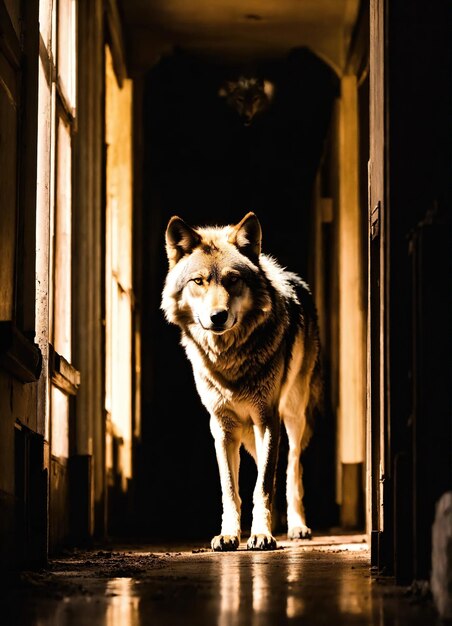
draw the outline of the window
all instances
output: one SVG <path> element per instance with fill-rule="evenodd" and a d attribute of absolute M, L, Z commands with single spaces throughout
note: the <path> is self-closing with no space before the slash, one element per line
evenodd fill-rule
<path fill-rule="evenodd" d="M 72 349 L 71 340 L 71 326 L 72 290 L 71 275 L 72 245 L 71 237 L 72 209 L 72 140 L 76 118 L 76 0 L 61 0 L 54 2 L 40 2 L 40 49 L 38 103 L 37 217 L 36 236 L 37 240 L 36 279 L 36 336 L 42 352 L 45 367 L 52 382 L 51 389 L 47 388 L 46 377 L 41 381 L 40 398 L 40 413 L 45 415 L 45 437 L 50 440 L 52 455 L 61 459 L 67 458 L 69 454 L 69 397 L 76 392 L 79 383 L 78 374 L 70 365 Z"/>

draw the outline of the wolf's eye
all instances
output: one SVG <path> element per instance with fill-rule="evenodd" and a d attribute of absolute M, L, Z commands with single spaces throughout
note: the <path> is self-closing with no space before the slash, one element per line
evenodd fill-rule
<path fill-rule="evenodd" d="M 240 279 L 240 277 L 239 276 L 235 274 L 232 274 L 228 276 L 228 283 L 232 285 L 237 283 Z"/>
<path fill-rule="evenodd" d="M 202 277 L 197 277 L 192 279 L 195 284 L 198 285 L 202 285 L 203 281 Z"/>

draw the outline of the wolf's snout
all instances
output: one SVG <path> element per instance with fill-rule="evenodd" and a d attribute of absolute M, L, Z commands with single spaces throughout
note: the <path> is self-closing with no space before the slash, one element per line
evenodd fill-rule
<path fill-rule="evenodd" d="M 223 309 L 212 312 L 210 316 L 211 321 L 214 326 L 223 326 L 226 322 L 228 318 L 228 311 Z"/>

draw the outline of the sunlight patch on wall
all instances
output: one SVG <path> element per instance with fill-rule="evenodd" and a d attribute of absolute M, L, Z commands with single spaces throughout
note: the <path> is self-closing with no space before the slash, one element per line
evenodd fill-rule
<path fill-rule="evenodd" d="M 126 491 L 127 481 L 132 475 L 132 324 L 133 302 L 132 277 L 132 82 L 126 79 L 120 89 L 116 79 L 110 50 L 106 46 L 106 141 L 107 145 L 106 268 L 106 389 L 107 433 L 107 472 L 121 476 L 122 489 Z"/>
<path fill-rule="evenodd" d="M 51 411 L 52 415 L 51 426 L 51 444 L 52 454 L 59 458 L 68 458 L 69 454 L 69 399 L 67 395 L 54 386 L 52 386 L 51 393 Z"/>

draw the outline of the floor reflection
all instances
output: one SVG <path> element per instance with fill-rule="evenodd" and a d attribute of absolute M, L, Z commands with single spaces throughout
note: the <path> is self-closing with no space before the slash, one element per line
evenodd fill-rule
<path fill-rule="evenodd" d="M 269 571 L 267 568 L 265 555 L 255 554 L 252 555 L 251 576 L 252 607 L 257 617 L 259 613 L 265 613 L 268 609 L 268 604 L 271 593 L 269 575 Z"/>
<path fill-rule="evenodd" d="M 215 563 L 219 574 L 219 626 L 238 626 L 245 623 L 254 626 L 264 626 L 284 615 L 289 621 L 303 615 L 305 606 L 303 595 L 303 562 L 298 556 L 287 554 L 275 556 L 269 553 L 243 553 L 235 556 L 225 555 Z"/>
<path fill-rule="evenodd" d="M 326 626 L 439 626 L 431 607 L 426 603 L 414 605 L 405 597 L 403 589 L 378 582 L 370 571 L 368 546 L 358 540 L 354 543 L 324 542 L 314 540 L 308 544 L 287 543 L 278 550 L 270 552 L 250 552 L 244 547 L 234 553 L 222 554 L 196 550 L 165 552 L 162 558 L 150 560 L 149 565 L 134 578 L 120 577 L 106 578 L 104 570 L 71 569 L 69 562 L 67 571 L 60 568 L 53 573 L 30 575 L 27 587 L 6 595 L 0 613 L 0 626 L 199 626 L 277 626 L 281 625 Z M 94 557 L 76 557 L 74 562 L 92 564 Z M 133 564 L 134 554 L 130 551 L 129 564 Z"/>
<path fill-rule="evenodd" d="M 300 594 L 300 588 L 303 584 L 303 563 L 299 558 L 297 559 L 292 555 L 288 555 L 286 563 L 287 596 L 286 601 L 286 615 L 288 619 L 293 619 L 299 617 L 304 613 L 305 607 L 305 602 L 303 598 Z"/>
<path fill-rule="evenodd" d="M 302 623 L 305 619 L 310 620 L 313 615 L 322 616 L 327 611 L 336 615 L 337 624 L 353 624 L 360 617 L 372 614 L 371 582 L 355 569 L 355 558 L 358 567 L 367 554 L 367 546 L 343 545 L 335 546 L 335 553 L 343 552 L 344 558 L 336 558 L 335 567 L 331 567 L 331 562 L 328 556 L 329 550 L 323 547 L 304 551 L 289 548 L 276 553 L 239 553 L 235 555 L 225 555 L 215 562 L 219 576 L 219 626 L 237 626 L 244 624 L 255 626 L 264 626 L 282 619 L 288 623 Z M 353 557 L 353 552 L 363 553 L 363 557 Z"/>
<path fill-rule="evenodd" d="M 109 599 L 106 611 L 105 620 L 105 626 L 140 626 L 141 622 L 140 617 L 140 598 L 134 592 L 134 584 L 132 578 L 114 578 L 107 582 L 105 594 Z"/>
<path fill-rule="evenodd" d="M 218 626 L 238 626 L 239 622 L 239 614 L 241 594 L 240 591 L 241 584 L 240 577 L 240 573 L 237 569 L 237 564 L 229 558 L 227 554 L 225 559 L 220 559 L 218 563 L 219 567 L 220 580 L 219 585 L 219 594 L 220 598 L 219 607 L 220 612 L 218 622 Z"/>

